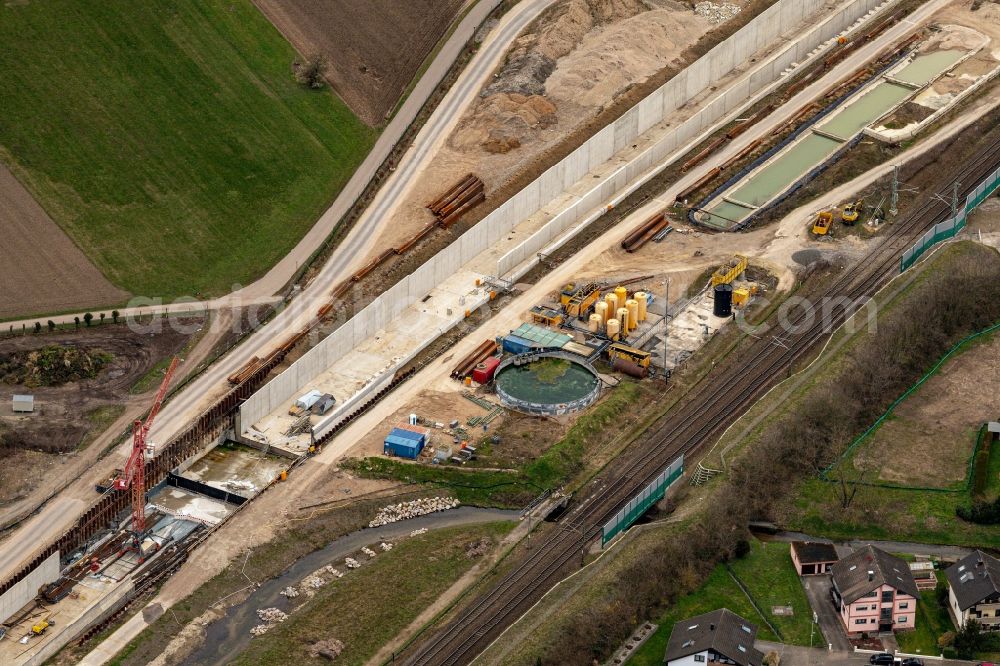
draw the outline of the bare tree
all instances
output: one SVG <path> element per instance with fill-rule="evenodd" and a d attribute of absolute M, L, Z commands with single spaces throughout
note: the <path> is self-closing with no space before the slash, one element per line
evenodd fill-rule
<path fill-rule="evenodd" d="M 326 59 L 320 54 L 315 54 L 297 67 L 296 78 L 299 83 L 312 89 L 321 89 L 325 83 L 324 77 L 327 67 Z"/>

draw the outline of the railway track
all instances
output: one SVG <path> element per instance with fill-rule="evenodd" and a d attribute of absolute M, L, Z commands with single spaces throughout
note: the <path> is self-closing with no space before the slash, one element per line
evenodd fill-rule
<path fill-rule="evenodd" d="M 605 478 L 599 478 L 588 496 L 563 517 L 560 528 L 536 546 L 529 560 L 523 562 L 460 613 L 458 617 L 418 647 L 405 663 L 417 665 L 462 664 L 470 662 L 510 623 L 517 619 L 530 605 L 561 578 L 561 574 L 614 513 L 677 456 L 694 451 L 711 440 L 774 384 L 783 372 L 822 342 L 830 332 L 858 310 L 897 271 L 899 255 L 932 225 L 946 218 L 951 210 L 939 200 L 926 197 L 921 208 L 896 223 L 872 253 L 833 282 L 817 298 L 835 298 L 853 305 L 837 309 L 829 318 L 806 322 L 808 314 L 800 311 L 784 334 L 758 338 L 735 368 L 713 370 L 703 382 L 700 392 L 680 405 L 656 427 L 644 436 L 644 444 L 630 449 L 637 454 Z M 1000 164 L 1000 139 L 995 139 L 972 157 L 957 176 L 941 191 L 949 191 L 957 180 L 962 198 Z"/>

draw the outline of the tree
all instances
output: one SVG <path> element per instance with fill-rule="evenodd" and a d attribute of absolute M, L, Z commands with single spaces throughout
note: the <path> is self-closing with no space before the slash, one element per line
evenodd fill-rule
<path fill-rule="evenodd" d="M 42 326 L 40 322 L 35 322 L 34 326 L 34 330 L 35 334 L 39 334 L 41 331 Z"/>
<path fill-rule="evenodd" d="M 52 320 L 48 320 L 47 324 L 49 332 L 53 332 L 55 330 L 56 326 L 55 322 Z"/>
<path fill-rule="evenodd" d="M 120 314 L 118 310 L 113 310 L 112 313 L 113 322 L 117 325 L 118 321 Z"/>
<path fill-rule="evenodd" d="M 80 317 L 78 316 L 74 316 L 74 320 L 76 329 L 79 329 L 80 325 Z"/>
<path fill-rule="evenodd" d="M 983 647 L 985 637 L 982 633 L 981 626 L 976 620 L 970 619 L 964 625 L 955 635 L 954 645 L 959 659 L 973 659 L 976 652 L 980 651 Z"/>
<path fill-rule="evenodd" d="M 316 54 L 310 58 L 303 64 L 299 66 L 296 77 L 299 83 L 313 89 L 321 89 L 324 84 L 324 76 L 327 66 L 325 59 L 322 55 Z"/>
<path fill-rule="evenodd" d="M 100 320 L 100 323 L 103 324 L 106 317 L 106 313 L 102 312 L 99 316 Z"/>
<path fill-rule="evenodd" d="M 84 319 L 86 326 L 90 326 L 93 319 L 93 314 L 88 312 L 84 314 Z"/>

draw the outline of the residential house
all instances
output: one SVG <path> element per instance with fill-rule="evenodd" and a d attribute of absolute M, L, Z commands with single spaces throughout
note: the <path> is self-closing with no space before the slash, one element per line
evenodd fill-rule
<path fill-rule="evenodd" d="M 825 574 L 830 573 L 833 565 L 839 558 L 834 546 L 828 543 L 793 541 L 790 548 L 791 558 L 799 576 Z"/>
<path fill-rule="evenodd" d="M 737 666 L 761 666 L 764 654 L 754 648 L 757 627 L 728 609 L 721 609 L 678 622 L 674 625 L 663 660 L 667 666 L 707 666 L 710 662 Z"/>
<path fill-rule="evenodd" d="M 917 598 L 919 590 L 906 562 L 875 547 L 869 545 L 855 551 L 832 566 L 832 596 L 848 635 L 914 629 L 915 623 Z"/>
<path fill-rule="evenodd" d="M 981 551 L 977 550 L 948 568 L 945 572 L 949 585 L 949 593 L 950 607 L 957 625 L 962 627 L 968 620 L 973 619 L 980 623 L 984 631 L 1000 631 L 1000 560 Z"/>

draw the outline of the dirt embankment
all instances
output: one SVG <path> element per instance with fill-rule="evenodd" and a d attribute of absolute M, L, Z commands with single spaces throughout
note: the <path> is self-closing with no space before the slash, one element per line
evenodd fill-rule
<path fill-rule="evenodd" d="M 554 4 L 515 40 L 491 82 L 462 117 L 431 164 L 420 175 L 411 193 L 396 212 L 396 223 L 383 233 L 379 248 L 400 244 L 433 218 L 424 206 L 469 171 L 478 174 L 486 183 L 487 203 L 472 212 L 456 231 L 478 219 L 596 131 L 665 80 L 688 61 L 697 58 L 696 44 L 712 27 L 710 20 L 695 13 L 689 6 L 670 0 L 563 0 Z M 727 24 L 711 34 L 723 37 Z"/>
<path fill-rule="evenodd" d="M 202 317 L 165 321 L 161 331 L 133 331 L 124 325 L 105 324 L 74 331 L 0 338 L 0 364 L 4 365 L 0 410 L 0 458 L 5 462 L 0 468 L 0 505 L 17 500 L 34 486 L 30 479 L 42 477 L 50 467 L 63 461 L 61 456 L 73 453 L 114 422 L 129 403 L 144 397 L 130 395 L 131 388 L 162 360 L 179 352 L 202 324 Z M 13 413 L 10 394 L 29 394 L 34 396 L 34 412 L 29 414 Z M 70 360 L 70 367 L 39 369 L 58 357 Z M 63 349 L 60 354 L 44 350 Z"/>

